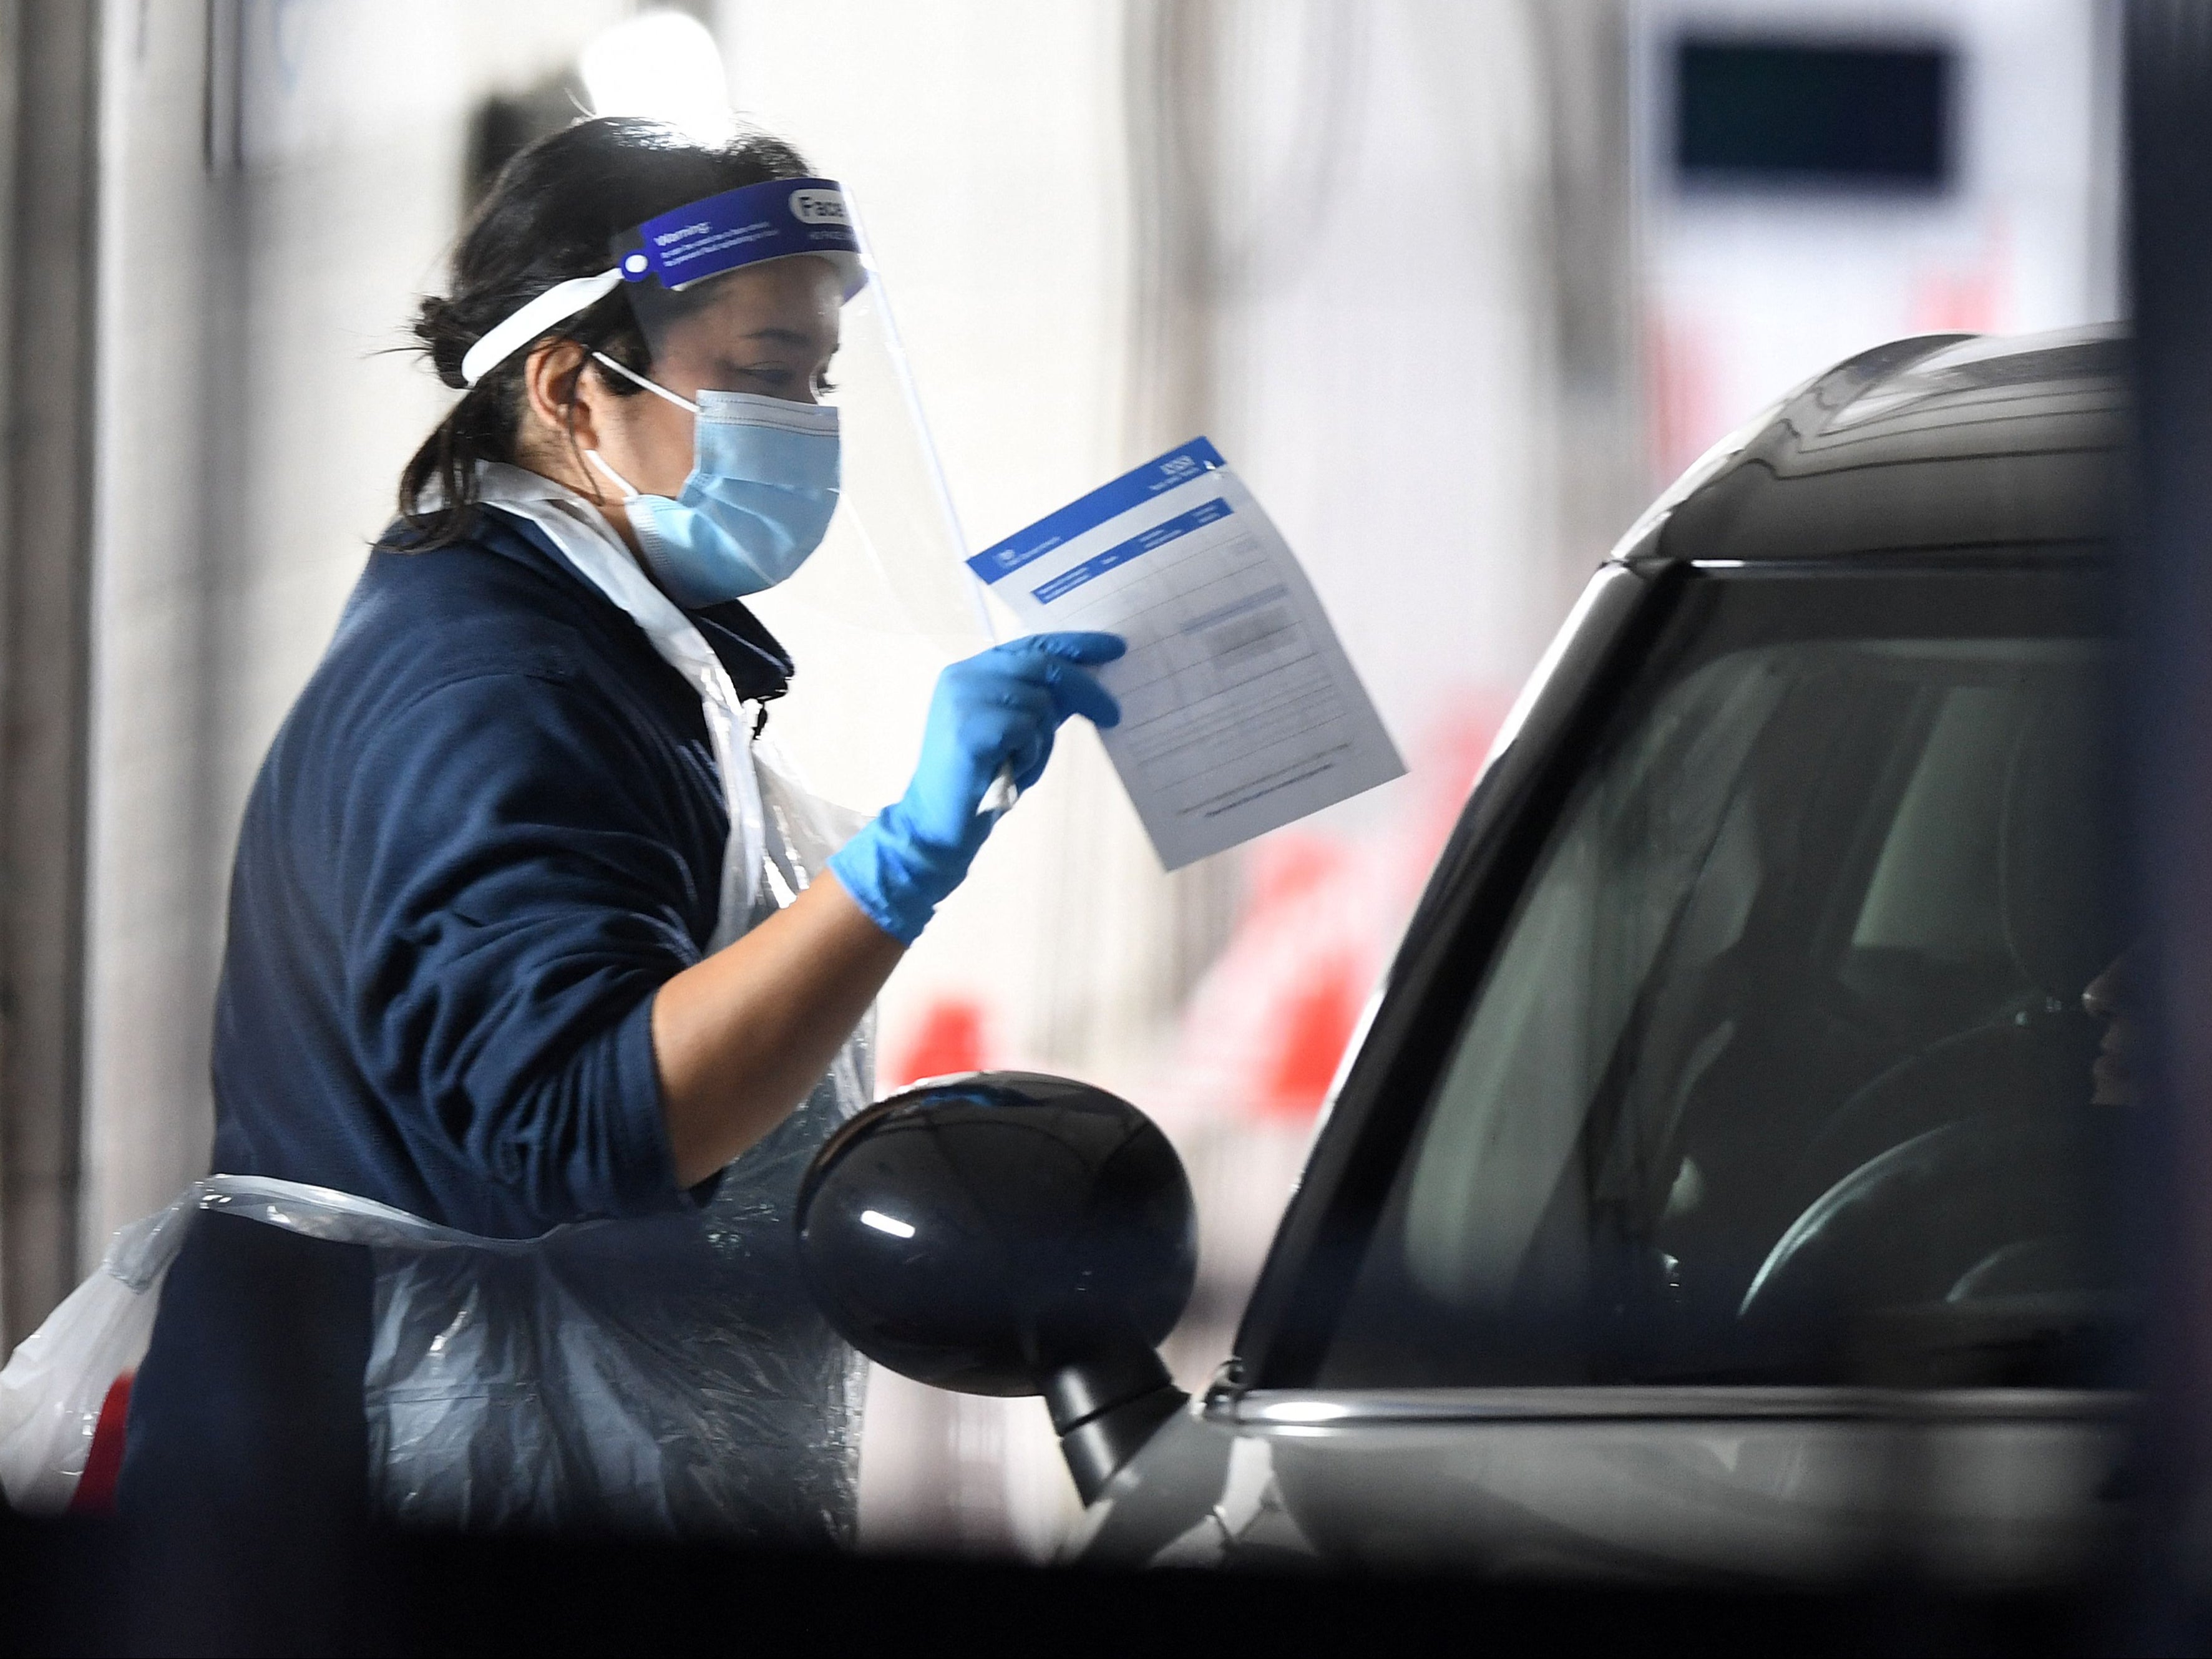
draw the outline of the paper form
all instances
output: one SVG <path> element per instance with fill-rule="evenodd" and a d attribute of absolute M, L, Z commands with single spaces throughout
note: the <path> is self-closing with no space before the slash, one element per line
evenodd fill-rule
<path fill-rule="evenodd" d="M 1101 736 L 1165 868 L 1172 871 L 1402 775 L 1405 767 L 1286 543 L 1212 446 L 1202 437 L 1138 468 L 971 558 L 969 564 L 1025 625 L 1036 630 L 1099 629 L 1123 635 L 1129 653 L 1097 672 L 1121 703 L 1122 722 Z"/>

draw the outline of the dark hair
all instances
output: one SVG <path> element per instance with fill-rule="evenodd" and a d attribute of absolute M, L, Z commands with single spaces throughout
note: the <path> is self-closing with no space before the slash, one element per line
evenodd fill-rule
<path fill-rule="evenodd" d="M 703 144 L 658 121 L 611 117 L 585 120 L 527 146 L 502 168 L 459 238 L 452 264 L 450 295 L 423 297 L 412 331 L 444 384 L 465 391 L 401 473 L 398 506 L 405 529 L 398 544 L 416 552 L 449 544 L 470 535 L 477 509 L 476 465 L 481 460 L 513 461 L 525 399 L 523 374 L 530 350 L 518 349 L 471 389 L 462 379 L 461 363 L 471 345 L 515 310 L 562 281 L 600 273 L 611 265 L 613 238 L 645 220 L 710 195 L 772 179 L 809 176 L 805 161 L 792 146 L 761 132 L 742 132 L 719 144 Z M 642 374 L 649 370 L 648 350 L 620 288 L 542 336 L 571 339 Z M 610 377 L 611 390 L 635 396 L 637 386 Z M 423 498 L 434 490 L 440 500 L 426 510 Z"/>

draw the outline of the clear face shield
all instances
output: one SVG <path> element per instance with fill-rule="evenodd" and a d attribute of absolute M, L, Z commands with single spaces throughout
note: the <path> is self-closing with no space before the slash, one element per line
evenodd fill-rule
<path fill-rule="evenodd" d="M 988 646 L 992 635 L 878 275 L 840 188 L 828 180 L 798 179 L 744 187 L 656 217 L 623 239 L 615 251 L 625 291 L 650 350 L 652 382 L 699 406 L 701 467 L 712 452 L 763 457 L 757 471 L 818 487 L 826 452 L 835 504 L 817 488 L 813 505 L 830 517 L 817 547 L 745 599 L 798 664 L 789 694 L 774 707 L 769 733 L 817 792 L 842 805 L 872 812 L 902 793 L 915 760 L 933 679 L 945 664 Z M 807 506 L 787 501 L 767 510 L 805 520 Z"/>

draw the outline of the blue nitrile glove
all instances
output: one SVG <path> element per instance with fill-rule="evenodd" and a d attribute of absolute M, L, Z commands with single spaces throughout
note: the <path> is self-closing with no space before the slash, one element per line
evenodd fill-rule
<path fill-rule="evenodd" d="M 977 811 L 1002 766 L 1011 766 L 1017 783 L 1025 789 L 1043 773 L 1059 725 L 1079 713 L 1103 728 L 1119 723 L 1120 707 L 1085 666 L 1122 657 L 1127 644 L 1115 634 L 1053 631 L 1014 640 L 945 668 L 933 698 L 916 770 L 907 793 L 831 857 L 829 867 L 869 918 L 904 944 L 915 941 L 940 902 L 960 884 L 999 815 Z"/>

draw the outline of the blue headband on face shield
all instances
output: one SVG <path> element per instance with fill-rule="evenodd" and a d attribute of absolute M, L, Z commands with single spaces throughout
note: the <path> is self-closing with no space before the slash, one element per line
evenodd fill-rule
<path fill-rule="evenodd" d="M 545 331 L 577 315 L 626 281 L 672 294 L 744 265 L 801 254 L 825 257 L 838 269 L 847 301 L 858 293 L 866 279 L 842 186 L 831 180 L 812 178 L 769 181 L 726 191 L 655 216 L 616 239 L 616 264 L 606 271 L 557 283 L 488 331 L 467 352 L 461 365 L 464 382 L 471 386 Z"/>
<path fill-rule="evenodd" d="M 617 241 L 622 279 L 633 283 L 655 282 L 672 293 L 743 265 L 800 254 L 826 256 L 841 270 L 846 299 L 850 300 L 866 280 L 860 262 L 860 244 L 851 222 L 842 186 L 830 179 L 775 180 L 727 191 L 651 218 Z"/>

